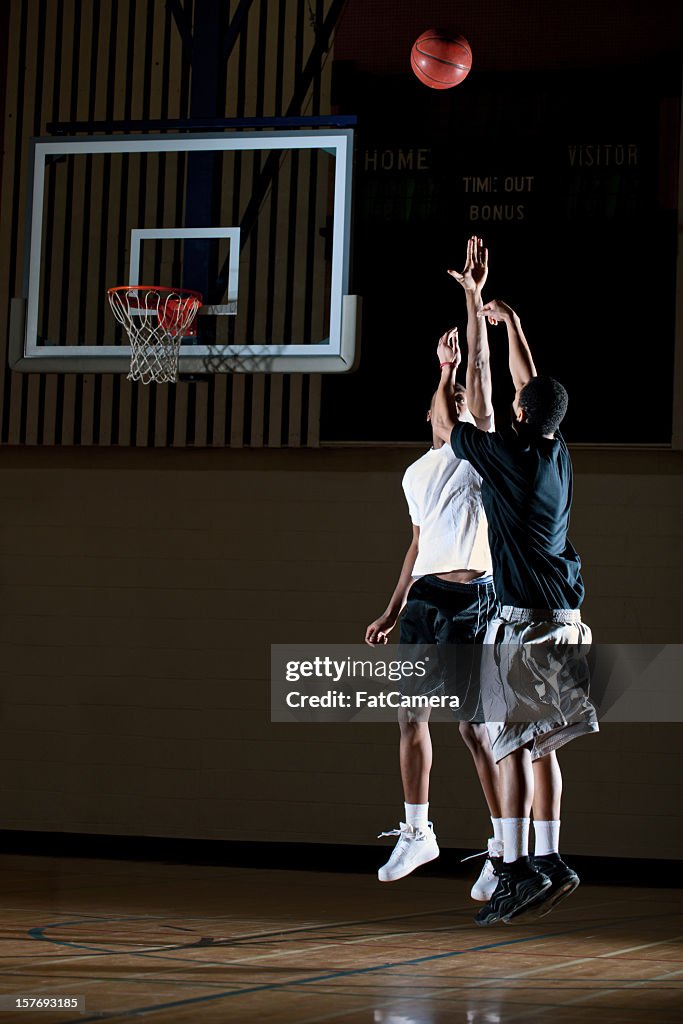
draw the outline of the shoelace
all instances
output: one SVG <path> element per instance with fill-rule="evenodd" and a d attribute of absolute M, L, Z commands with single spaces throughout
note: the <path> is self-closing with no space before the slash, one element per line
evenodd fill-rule
<path fill-rule="evenodd" d="M 491 854 L 487 844 L 487 848 L 483 851 L 472 854 L 460 860 L 460 863 L 464 863 L 469 860 L 476 859 L 481 857 L 485 857 L 491 860 Z M 492 861 L 492 867 L 496 868 L 495 867 Z"/>
<path fill-rule="evenodd" d="M 488 848 L 486 850 L 473 854 L 461 859 L 459 863 L 464 863 L 467 861 L 481 857 L 488 857 L 489 855 Z"/>
<path fill-rule="evenodd" d="M 426 834 L 420 829 L 414 826 L 401 822 L 400 824 L 400 828 L 380 833 L 376 838 L 399 836 L 403 836 L 413 838 L 417 841 L 421 841 L 426 838 Z"/>

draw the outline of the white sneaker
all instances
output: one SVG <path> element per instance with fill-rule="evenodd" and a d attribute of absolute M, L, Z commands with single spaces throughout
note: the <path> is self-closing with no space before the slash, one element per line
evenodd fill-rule
<path fill-rule="evenodd" d="M 439 854 L 439 849 L 433 829 L 433 822 L 428 822 L 426 831 L 401 821 L 400 828 L 381 833 L 378 838 L 389 836 L 399 836 L 398 841 L 388 861 L 378 870 L 378 877 L 380 881 L 385 882 L 395 881 L 408 875 L 418 867 L 437 858 Z"/>
<path fill-rule="evenodd" d="M 487 844 L 486 859 L 484 865 L 478 878 L 471 890 L 471 898 L 477 901 L 488 902 L 496 889 L 498 882 L 498 878 L 494 870 L 494 866 L 502 864 L 504 848 L 502 840 L 489 839 Z"/>

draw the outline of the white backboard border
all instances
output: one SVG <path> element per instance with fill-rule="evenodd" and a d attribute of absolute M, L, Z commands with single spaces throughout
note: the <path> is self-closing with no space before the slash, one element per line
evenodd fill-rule
<path fill-rule="evenodd" d="M 332 246 L 330 301 L 330 337 L 314 345 L 180 346 L 179 373 L 219 372 L 348 372 L 357 360 L 358 296 L 348 295 L 351 215 L 353 129 L 331 129 L 323 131 L 288 131 L 196 134 L 192 133 L 152 136 L 91 136 L 83 138 L 31 139 L 32 185 L 25 252 L 24 295 L 12 301 L 10 363 L 12 369 L 29 372 L 125 372 L 130 362 L 129 346 L 63 345 L 38 343 L 38 321 L 46 160 L 68 154 L 295 149 L 321 149 L 335 156 L 334 228 Z M 237 301 L 239 228 L 205 228 L 134 229 L 131 233 L 131 279 L 128 283 L 138 283 L 140 244 L 144 238 L 177 237 L 230 237 L 230 279 L 228 289 L 229 305 Z"/>

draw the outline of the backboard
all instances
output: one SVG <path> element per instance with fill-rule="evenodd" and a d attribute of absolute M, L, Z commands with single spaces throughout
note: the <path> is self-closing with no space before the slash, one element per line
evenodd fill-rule
<path fill-rule="evenodd" d="M 107 289 L 115 285 L 140 284 L 193 288 L 204 295 L 197 337 L 182 339 L 180 373 L 253 372 L 343 372 L 353 367 L 356 335 L 355 297 L 348 296 L 353 134 L 349 129 L 107 135 L 32 139 L 32 183 L 24 255 L 24 295 L 13 304 L 13 368 L 30 371 L 124 372 L 130 357 L 127 338 L 108 310 Z"/>

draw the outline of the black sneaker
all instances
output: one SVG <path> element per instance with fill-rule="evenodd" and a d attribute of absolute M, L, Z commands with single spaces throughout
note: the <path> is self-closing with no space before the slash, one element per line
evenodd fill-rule
<path fill-rule="evenodd" d="M 528 857 L 522 857 L 514 862 L 493 866 L 498 879 L 498 884 L 490 900 L 475 917 L 475 922 L 483 927 L 501 921 L 508 922 L 514 918 L 531 903 L 535 901 L 553 885 L 549 878 L 533 867 Z"/>
<path fill-rule="evenodd" d="M 552 886 L 539 897 L 538 901 L 527 907 L 528 911 L 535 917 L 543 917 L 552 911 L 559 902 L 574 891 L 580 884 L 579 876 L 560 858 L 559 854 L 556 853 L 544 856 L 534 856 L 531 861 L 535 869 L 549 878 Z"/>

